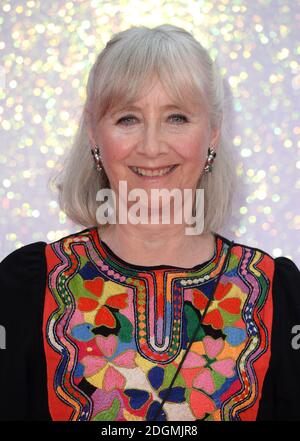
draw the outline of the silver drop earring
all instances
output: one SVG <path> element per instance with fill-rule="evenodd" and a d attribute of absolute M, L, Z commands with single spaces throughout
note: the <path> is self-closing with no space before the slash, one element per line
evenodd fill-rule
<path fill-rule="evenodd" d="M 95 162 L 97 171 L 101 172 L 103 168 L 102 166 L 101 157 L 101 152 L 99 147 L 95 146 L 94 150 L 92 147 L 91 152 Z"/>
<path fill-rule="evenodd" d="M 204 166 L 204 171 L 205 173 L 209 173 L 212 172 L 213 167 L 213 163 L 216 156 L 216 153 L 213 147 L 212 146 L 208 148 L 208 154 L 205 167 Z"/>

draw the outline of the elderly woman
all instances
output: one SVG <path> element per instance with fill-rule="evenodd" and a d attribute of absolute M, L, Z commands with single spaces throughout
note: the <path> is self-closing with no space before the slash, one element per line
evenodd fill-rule
<path fill-rule="evenodd" d="M 7 348 L 0 353 L 1 419 L 127 421 L 131 420 L 160 421 L 300 419 L 299 394 L 300 354 L 296 331 L 300 321 L 300 274 L 295 264 L 286 257 L 273 258 L 263 250 L 234 242 L 217 233 L 229 218 L 231 202 L 235 187 L 233 163 L 225 128 L 224 100 L 221 76 L 205 49 L 185 30 L 169 25 L 162 25 L 155 28 L 137 27 L 115 34 L 99 55 L 89 77 L 86 102 L 75 142 L 58 182 L 60 205 L 69 218 L 86 228 L 52 243 L 38 242 L 27 245 L 13 252 L 0 265 L 1 301 L 0 323 L 6 330 Z M 186 234 L 187 221 L 175 222 L 173 214 L 169 222 L 120 222 L 120 205 L 112 206 L 119 221 L 104 223 L 97 214 L 99 207 L 98 190 L 110 189 L 119 201 L 125 199 L 120 193 L 120 183 L 125 183 L 128 191 L 140 189 L 149 197 L 152 190 L 192 189 L 194 214 L 196 207 L 196 190 L 204 189 L 203 229 L 196 234 Z M 140 207 L 148 221 L 153 210 L 144 202 Z M 165 203 L 161 201 L 157 211 L 161 220 Z M 134 205 L 129 199 L 128 210 Z"/>

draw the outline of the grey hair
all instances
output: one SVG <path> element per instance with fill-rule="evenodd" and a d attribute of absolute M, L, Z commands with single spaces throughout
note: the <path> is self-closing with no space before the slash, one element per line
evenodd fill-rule
<path fill-rule="evenodd" d="M 96 170 L 91 153 L 87 129 L 87 124 L 94 128 L 103 116 L 116 105 L 126 105 L 136 100 L 152 78 L 157 75 L 166 90 L 180 103 L 195 101 L 203 103 L 208 113 L 211 128 L 220 128 L 220 136 L 212 173 L 202 173 L 196 188 L 204 188 L 204 228 L 203 233 L 217 231 L 223 228 L 231 216 L 233 194 L 236 187 L 236 175 L 231 138 L 227 129 L 224 108 L 225 103 L 223 81 L 216 62 L 211 59 L 207 50 L 188 32 L 181 28 L 168 24 L 164 24 L 151 29 L 144 26 L 134 27 L 115 34 L 99 54 L 89 74 L 87 85 L 87 96 L 79 122 L 79 126 L 72 147 L 68 153 L 62 170 L 55 175 L 53 182 L 57 189 L 60 208 L 75 223 L 83 226 L 90 227 L 98 225 L 96 217 L 97 204 L 96 195 L 100 188 L 111 188 L 104 170 L 100 173 Z"/>

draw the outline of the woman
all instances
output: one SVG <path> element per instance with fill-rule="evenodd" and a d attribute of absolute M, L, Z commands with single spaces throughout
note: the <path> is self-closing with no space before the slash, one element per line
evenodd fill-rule
<path fill-rule="evenodd" d="M 170 24 L 150 29 L 143 27 L 132 28 L 114 36 L 99 55 L 89 77 L 86 102 L 76 140 L 58 184 L 61 207 L 71 219 L 87 228 L 49 244 L 38 242 L 27 245 L 7 256 L 0 265 L 2 296 L 0 322 L 7 332 L 7 349 L 1 352 L 1 419 L 68 420 L 129 420 L 158 421 L 300 419 L 299 392 L 300 353 L 292 345 L 292 328 L 300 322 L 299 271 L 292 261 L 284 257 L 274 259 L 263 250 L 233 242 L 217 233 L 228 219 L 235 186 L 235 172 L 226 133 L 222 79 L 205 49 L 186 31 Z M 139 189 L 149 196 L 152 190 L 193 189 L 193 214 L 196 209 L 196 189 L 204 188 L 204 227 L 199 234 L 186 234 L 186 222 L 176 223 L 173 215 L 169 223 L 102 222 L 98 213 L 97 191 L 104 188 L 112 189 L 118 200 L 122 199 L 119 184 L 122 180 L 128 191 Z M 143 202 L 144 213 L 148 221 L 152 208 Z M 161 220 L 164 203 L 160 203 L 158 212 Z M 121 210 L 114 205 L 115 213 Z"/>

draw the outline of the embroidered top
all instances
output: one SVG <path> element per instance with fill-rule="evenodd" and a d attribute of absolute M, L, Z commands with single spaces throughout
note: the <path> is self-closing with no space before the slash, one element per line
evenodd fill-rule
<path fill-rule="evenodd" d="M 215 233 L 215 251 L 211 259 L 192 268 L 181 268 L 167 265 L 141 266 L 127 263 L 115 254 L 99 236 L 97 228 L 93 227 L 70 235 L 52 243 L 38 242 L 27 245 L 7 256 L 0 265 L 1 304 L 0 323 L 6 330 L 6 350 L 0 351 L 0 419 L 125 421 L 129 420 L 160 421 L 289 419 L 300 419 L 299 392 L 300 350 L 297 351 L 297 336 L 293 339 L 292 327 L 300 323 L 300 272 L 292 261 L 284 257 L 274 259 L 262 250 L 236 243 L 230 248 L 230 240 Z M 212 294 L 213 299 L 172 387 L 168 389 Z M 160 405 L 166 399 L 161 410 Z"/>

